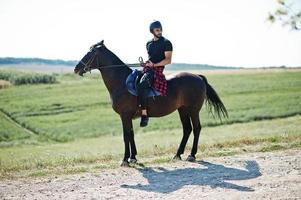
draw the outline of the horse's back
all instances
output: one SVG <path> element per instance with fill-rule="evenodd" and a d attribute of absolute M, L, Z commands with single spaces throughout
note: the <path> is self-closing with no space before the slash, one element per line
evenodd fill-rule
<path fill-rule="evenodd" d="M 204 80 L 199 75 L 187 72 L 182 72 L 175 74 L 171 74 L 167 76 L 166 77 L 167 82 L 171 87 L 176 86 L 182 86 L 180 87 L 186 86 L 190 86 L 188 87 L 195 86 L 202 87 L 206 86 L 206 84 Z"/>
<path fill-rule="evenodd" d="M 206 84 L 205 80 L 197 74 L 193 74 L 188 72 L 182 72 L 169 76 L 167 76 L 168 94 L 169 95 L 174 98 L 178 99 L 178 103 L 179 101 L 181 105 L 202 105 L 206 95 Z"/>

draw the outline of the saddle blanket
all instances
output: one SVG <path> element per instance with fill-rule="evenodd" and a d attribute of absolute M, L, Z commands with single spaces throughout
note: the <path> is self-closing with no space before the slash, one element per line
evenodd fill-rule
<path fill-rule="evenodd" d="M 136 79 L 142 72 L 136 69 L 134 69 L 132 73 L 128 75 L 128 76 L 126 80 L 126 86 L 128 91 L 133 95 L 138 96 L 138 94 L 136 86 Z M 161 96 L 160 95 L 161 93 L 152 87 L 148 89 L 147 90 L 147 97 Z"/>

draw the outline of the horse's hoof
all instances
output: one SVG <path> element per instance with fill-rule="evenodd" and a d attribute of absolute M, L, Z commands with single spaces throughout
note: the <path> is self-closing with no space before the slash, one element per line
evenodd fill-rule
<path fill-rule="evenodd" d="M 173 158 L 173 160 L 182 160 L 180 155 L 175 155 Z"/>
<path fill-rule="evenodd" d="M 191 162 L 195 162 L 196 160 L 196 158 L 194 156 L 190 155 L 189 155 L 186 160 L 187 161 Z"/>
<path fill-rule="evenodd" d="M 130 158 L 130 163 L 137 163 L 137 159 L 135 158 Z"/>
<path fill-rule="evenodd" d="M 127 161 L 122 161 L 121 166 L 122 167 L 129 167 L 129 162 Z"/>

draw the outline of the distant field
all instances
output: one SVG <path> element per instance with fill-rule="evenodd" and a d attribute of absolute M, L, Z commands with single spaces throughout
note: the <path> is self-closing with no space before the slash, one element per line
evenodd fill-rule
<path fill-rule="evenodd" d="M 64 74 L 57 77 L 59 83 L 55 84 L 44 84 L 27 86 L 11 87 L 0 91 L 0 110 L 9 116 L 15 121 L 31 131 L 38 136 L 33 138 L 40 140 L 60 141 L 64 142 L 79 138 L 96 137 L 104 135 L 121 135 L 121 124 L 118 116 L 112 109 L 108 93 L 99 75 L 92 75 L 88 74 L 83 78 L 70 74 Z M 203 126 L 213 126 L 232 123 L 242 122 L 248 122 L 256 120 L 269 119 L 296 115 L 301 113 L 301 71 L 296 72 L 284 71 L 282 72 L 263 73 L 223 74 L 210 74 L 207 76 L 209 82 L 217 91 L 228 109 L 230 115 L 229 119 L 222 122 L 213 118 L 207 111 L 205 106 L 202 110 L 201 117 Z M 141 129 L 138 125 L 138 120 L 135 120 L 135 129 L 137 133 L 147 132 L 153 130 L 177 129 L 182 127 L 177 112 L 172 114 L 163 118 L 157 118 L 151 119 L 150 124 L 147 128 Z M 9 135 L 0 142 L 2 146 L 13 144 L 16 140 Z"/>
<path fill-rule="evenodd" d="M 49 173 L 53 171 L 59 171 L 57 167 L 65 165 L 83 164 L 104 162 L 119 161 L 123 152 L 121 123 L 117 114 L 112 110 L 108 93 L 98 73 L 86 74 L 84 78 L 68 73 L 56 75 L 58 83 L 48 84 L 13 86 L 0 90 L 0 170 L 3 177 L 15 171 L 30 170 L 42 170 L 34 173 Z M 207 76 L 208 81 L 216 90 L 228 109 L 230 118 L 221 122 L 213 118 L 204 107 L 200 115 L 203 126 L 199 155 L 226 155 L 241 151 L 246 144 L 246 151 L 258 150 L 262 151 L 283 148 L 299 147 L 301 139 L 300 123 L 301 105 L 301 70 L 284 70 L 244 70 L 218 71 L 214 73 L 210 71 L 193 71 Z M 175 152 L 181 137 L 181 125 L 177 111 L 162 118 L 151 118 L 148 127 L 142 129 L 138 126 L 139 120 L 133 121 L 137 140 L 138 150 L 141 156 L 149 157 L 156 155 L 164 161 Z M 67 167 L 66 171 L 74 169 Z M 165 72 L 168 74 L 177 72 Z M 90 169 L 85 166 L 85 170 Z"/>
<path fill-rule="evenodd" d="M 44 64 L 46 65 L 36 64 L 26 64 L 22 65 L 18 64 L 12 64 L 8 65 L 0 65 L 0 69 L 12 69 L 26 71 L 33 71 L 41 73 L 72 73 L 74 68 L 74 67 L 63 65 L 50 65 Z"/>

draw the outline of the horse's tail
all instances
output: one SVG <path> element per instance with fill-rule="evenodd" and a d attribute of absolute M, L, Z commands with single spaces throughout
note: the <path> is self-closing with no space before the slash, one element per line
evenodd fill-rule
<path fill-rule="evenodd" d="M 226 116 L 228 119 L 228 114 L 227 110 L 217 93 L 213 88 L 208 82 L 205 76 L 201 75 L 197 75 L 200 76 L 202 78 L 206 85 L 206 102 L 208 106 L 210 112 L 213 114 L 212 109 L 213 108 L 215 113 L 219 117 L 220 121 L 222 116 L 225 118 Z"/>

